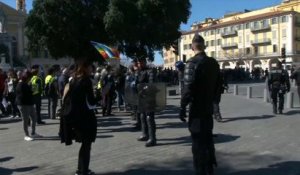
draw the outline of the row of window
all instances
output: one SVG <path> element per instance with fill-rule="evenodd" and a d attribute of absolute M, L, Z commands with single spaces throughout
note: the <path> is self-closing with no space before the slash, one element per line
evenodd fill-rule
<path fill-rule="evenodd" d="M 238 30 L 248 29 L 252 28 L 251 29 L 263 28 L 267 27 L 271 24 L 276 24 L 279 22 L 283 23 L 288 22 L 288 16 L 285 15 L 285 16 L 270 18 L 272 19 L 264 19 L 259 21 L 249 22 L 248 23 L 235 25 L 222 28 L 211 30 L 200 32 L 199 34 L 203 36 L 208 36 L 218 34 L 226 33 Z M 192 34 L 188 36 L 191 40 L 193 34 Z M 183 39 L 186 39 L 186 36 L 183 36 Z"/>
<path fill-rule="evenodd" d="M 254 47 L 248 47 L 244 49 L 239 49 L 238 52 L 242 55 L 249 55 L 251 54 L 256 55 L 263 54 L 267 54 L 267 46 L 263 46 L 259 47 L 260 46 L 256 46 Z M 215 57 L 221 57 L 222 55 L 231 54 L 235 54 L 234 49 L 223 52 L 225 51 L 218 51 L 218 55 L 216 55 L 216 51 L 211 51 L 209 54 L 210 56 Z M 277 53 L 281 50 L 278 49 L 278 45 L 272 45 L 272 53 Z M 283 48 L 285 48 L 285 44 L 284 43 Z M 269 52 L 268 54 L 270 54 Z"/>
<path fill-rule="evenodd" d="M 221 39 L 206 41 L 206 45 L 207 47 L 214 46 L 218 46 L 222 45 L 222 40 L 223 42 L 223 44 L 234 43 L 234 38 L 224 38 L 226 39 Z M 267 34 L 268 33 L 263 33 L 261 37 L 260 36 L 259 38 L 259 34 L 254 34 L 254 41 L 258 41 L 260 39 L 258 38 L 268 39 Z M 278 32 L 279 31 L 275 30 L 273 31 L 272 32 L 272 39 L 275 40 L 278 38 Z M 282 29 L 281 36 L 283 38 L 287 37 L 287 31 L 286 29 Z M 184 50 L 192 49 L 191 48 L 191 44 L 185 44 L 184 46 Z M 247 34 L 245 38 L 246 42 L 250 43 L 250 34 Z M 241 43 L 243 42 L 243 38 L 242 36 L 238 36 L 238 42 Z"/>

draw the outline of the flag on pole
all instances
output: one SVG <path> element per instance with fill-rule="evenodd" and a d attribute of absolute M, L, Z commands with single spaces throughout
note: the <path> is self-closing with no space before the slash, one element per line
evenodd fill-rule
<path fill-rule="evenodd" d="M 114 51 L 113 50 L 113 49 L 109 47 L 104 44 L 92 41 L 91 42 L 91 43 L 96 49 L 105 60 L 110 59 L 119 59 L 119 54 Z"/>

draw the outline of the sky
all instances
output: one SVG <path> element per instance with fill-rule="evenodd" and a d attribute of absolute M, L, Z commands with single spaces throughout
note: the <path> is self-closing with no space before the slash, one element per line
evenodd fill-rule
<path fill-rule="evenodd" d="M 250 10 L 254 10 L 263 8 L 280 4 L 283 0 L 191 0 L 192 7 L 190 8 L 191 13 L 188 21 L 187 24 L 182 24 L 180 28 L 182 30 L 190 30 L 190 26 L 195 22 L 202 21 L 206 18 L 209 17 L 216 18 L 220 18 L 224 16 L 224 14 L 232 12 L 238 12 L 246 10 L 244 9 Z M 156 52 L 154 64 L 158 65 L 162 65 L 163 63 L 163 59 L 161 55 L 157 53 Z M 16 6 L 15 4 L 16 0 L 0 0 L 3 2 L 15 8 Z M 26 0 L 26 8 L 28 12 L 32 7 L 32 1 L 34 0 Z"/>

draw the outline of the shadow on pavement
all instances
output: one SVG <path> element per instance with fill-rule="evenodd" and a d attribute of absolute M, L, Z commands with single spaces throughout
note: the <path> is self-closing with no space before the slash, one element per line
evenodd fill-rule
<path fill-rule="evenodd" d="M 226 174 L 227 175 L 300 175 L 300 161 L 287 161 L 285 162 L 281 162 L 269 165 L 268 167 L 264 168 L 255 169 L 251 170 L 248 170 L 237 172 Z"/>
<path fill-rule="evenodd" d="M 8 161 L 12 159 L 14 159 L 14 157 L 2 157 L 4 158 L 0 158 L 0 162 L 4 162 Z"/>
<path fill-rule="evenodd" d="M 33 166 L 29 167 L 25 167 L 12 169 L 1 167 L 0 168 L 0 174 L 3 175 L 11 175 L 15 173 L 16 172 L 27 172 L 32 170 L 38 168 L 37 166 Z M 13 159 L 15 158 L 13 157 L 3 157 L 5 158 L 0 158 L 0 163 L 12 160 Z"/>
<path fill-rule="evenodd" d="M 112 172 L 100 173 L 96 173 L 96 175 L 192 175 L 193 173 L 193 167 L 192 159 L 188 159 L 182 158 L 185 160 L 179 160 L 175 162 L 177 163 L 171 162 L 165 162 L 161 164 L 157 164 L 157 162 L 156 162 L 149 164 L 138 165 L 130 168 L 128 170 L 121 172 Z"/>
<path fill-rule="evenodd" d="M 189 136 L 186 136 L 182 137 L 174 138 L 158 139 L 157 142 L 158 142 L 157 145 L 160 146 L 172 145 L 185 144 L 191 145 L 191 137 Z"/>
<path fill-rule="evenodd" d="M 103 135 L 99 134 L 101 135 L 97 134 L 96 138 L 108 138 L 115 137 L 112 135 Z"/>
<path fill-rule="evenodd" d="M 121 118 L 113 116 L 108 116 L 110 117 L 97 118 L 98 126 L 103 127 L 118 126 L 122 125 Z"/>
<path fill-rule="evenodd" d="M 283 114 L 284 115 L 289 115 L 300 114 L 300 110 L 292 110 L 290 111 L 289 111 Z"/>
<path fill-rule="evenodd" d="M 238 120 L 256 120 L 267 119 L 275 117 L 275 115 L 264 115 L 260 116 L 251 116 L 239 117 L 227 118 L 223 118 L 222 122 L 224 123 L 229 122 L 235 121 Z"/>
<path fill-rule="evenodd" d="M 214 137 L 214 143 L 217 144 L 221 143 L 230 142 L 234 141 L 240 138 L 240 136 L 238 136 L 227 134 L 216 134 L 216 137 Z"/>
<path fill-rule="evenodd" d="M 60 140 L 60 137 L 58 136 L 42 136 L 44 137 L 40 137 L 33 139 L 36 141 L 45 141 L 46 140 L 51 141 L 55 141 Z"/>
<path fill-rule="evenodd" d="M 0 122 L 2 124 L 7 124 L 14 123 L 22 121 L 22 119 L 1 119 Z"/>
<path fill-rule="evenodd" d="M 0 130 L 8 130 L 8 128 L 0 128 Z"/>
<path fill-rule="evenodd" d="M 187 123 L 180 122 L 169 122 L 167 123 L 161 124 L 157 124 L 157 129 L 163 129 L 178 128 L 185 128 L 189 127 L 187 125 Z M 177 120 L 179 121 L 179 119 Z"/>

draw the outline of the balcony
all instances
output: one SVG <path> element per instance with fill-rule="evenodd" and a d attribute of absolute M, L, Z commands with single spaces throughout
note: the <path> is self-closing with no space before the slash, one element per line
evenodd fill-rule
<path fill-rule="evenodd" d="M 238 34 L 236 30 L 232 30 L 234 31 L 229 31 L 221 33 L 221 35 L 223 38 L 228 37 L 237 36 L 237 34 Z"/>
<path fill-rule="evenodd" d="M 251 30 L 251 32 L 255 33 L 260 32 L 268 31 L 271 30 L 271 26 L 269 24 L 267 25 L 255 27 L 252 27 Z"/>
<path fill-rule="evenodd" d="M 296 42 L 297 41 L 300 41 L 300 37 L 295 37 Z"/>
<path fill-rule="evenodd" d="M 237 48 L 238 46 L 238 44 L 236 43 L 228 43 L 226 44 L 222 44 L 221 48 L 222 46 L 222 49 L 228 49 Z"/>
<path fill-rule="evenodd" d="M 270 38 L 266 38 L 264 39 L 252 40 L 251 43 L 253 45 L 267 45 L 271 44 L 271 39 Z"/>

